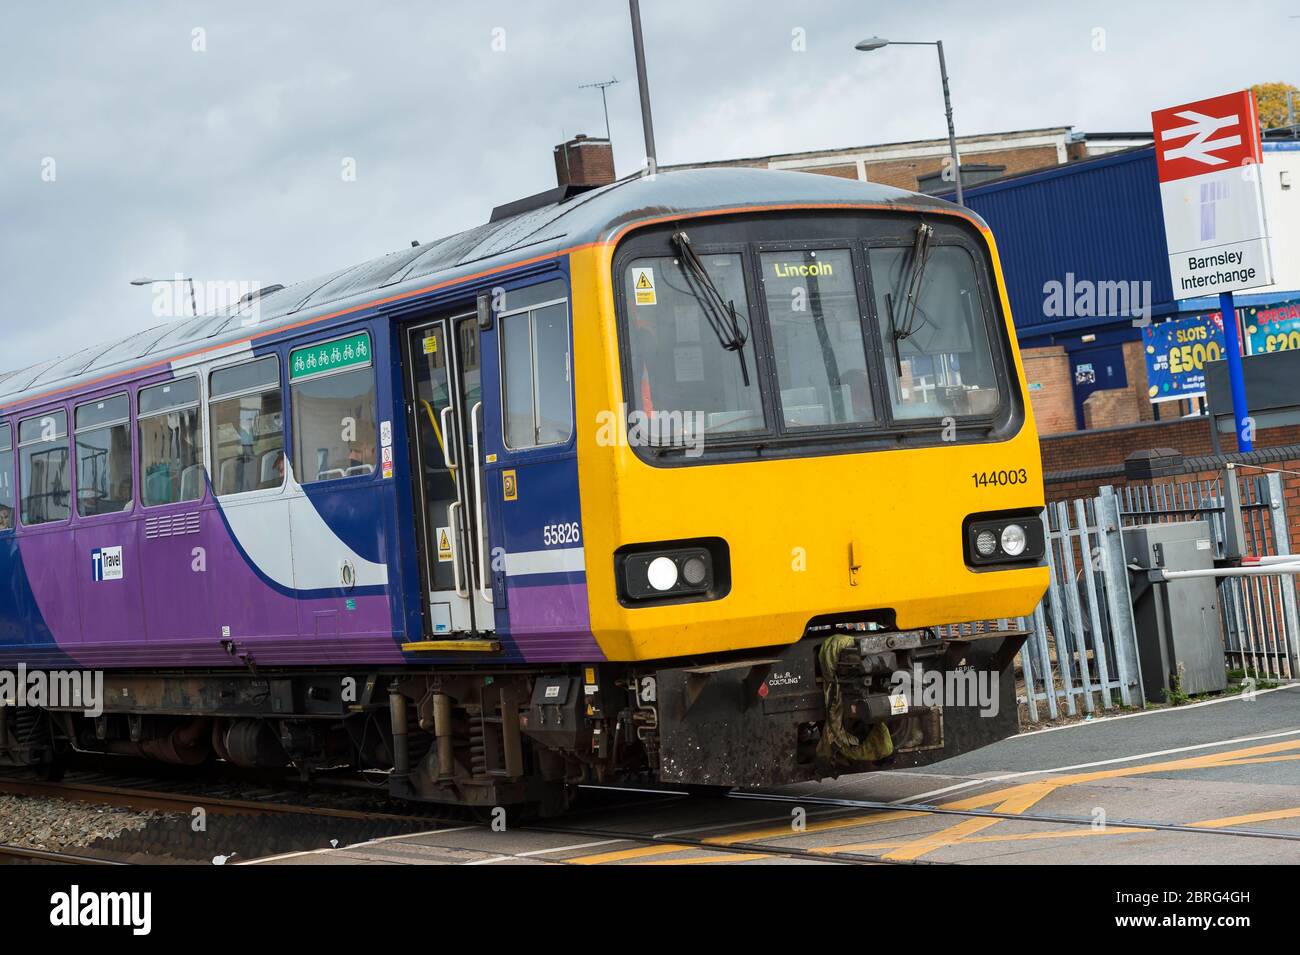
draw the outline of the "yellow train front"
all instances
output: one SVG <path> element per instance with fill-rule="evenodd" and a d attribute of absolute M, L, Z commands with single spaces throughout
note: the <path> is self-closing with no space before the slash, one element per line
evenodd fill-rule
<path fill-rule="evenodd" d="M 1017 714 L 1011 662 L 1024 636 L 1013 631 L 944 638 L 936 628 L 953 622 L 1028 615 L 1046 588 L 1039 451 L 994 243 L 988 229 L 968 211 L 928 197 L 807 174 L 730 170 L 662 174 L 578 198 L 569 219 L 573 392 L 581 528 L 552 530 L 553 541 L 582 540 L 590 627 L 599 659 L 530 679 L 520 690 L 522 739 L 573 781 L 648 778 L 681 785 L 736 787 L 778 784 L 945 758 L 1015 733 Z M 506 508 L 526 504 L 531 474 L 512 469 L 505 484 Z"/>

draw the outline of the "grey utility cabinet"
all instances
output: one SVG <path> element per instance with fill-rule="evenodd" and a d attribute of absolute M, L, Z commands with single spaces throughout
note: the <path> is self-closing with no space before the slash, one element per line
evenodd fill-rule
<path fill-rule="evenodd" d="M 1163 703 L 1175 677 L 1179 678 L 1182 691 L 1190 695 L 1225 690 L 1227 683 L 1226 663 L 1216 580 L 1212 577 L 1187 578 L 1163 583 L 1150 583 L 1146 571 L 1157 568 L 1168 570 L 1213 569 L 1215 554 L 1210 528 L 1206 521 L 1140 525 L 1123 530 L 1125 552 L 1130 566 L 1142 569 L 1131 574 L 1130 587 L 1133 599 L 1142 684 L 1147 700 Z"/>

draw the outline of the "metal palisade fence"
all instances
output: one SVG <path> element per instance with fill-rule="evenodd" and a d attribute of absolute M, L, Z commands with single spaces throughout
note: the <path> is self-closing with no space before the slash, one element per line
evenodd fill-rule
<path fill-rule="evenodd" d="M 1018 658 L 1024 685 L 1022 696 L 1031 722 L 1125 707 L 1145 706 L 1140 674 L 1139 648 L 1122 530 L 1138 525 L 1199 520 L 1208 523 L 1216 560 L 1291 554 L 1281 475 L 1273 473 L 1244 477 L 1231 467 L 1215 479 L 1101 488 L 1097 497 L 1051 502 L 1042 515 L 1048 534 L 1049 589 L 1031 617 L 953 625 L 952 630 L 1020 628 L 1029 634 Z M 1295 576 L 1280 574 L 1221 578 L 1217 583 L 1226 665 L 1259 681 L 1288 681 L 1300 678 L 1300 631 Z"/>

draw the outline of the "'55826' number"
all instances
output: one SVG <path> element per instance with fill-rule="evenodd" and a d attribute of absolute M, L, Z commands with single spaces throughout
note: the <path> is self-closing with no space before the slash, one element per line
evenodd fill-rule
<path fill-rule="evenodd" d="M 562 544 L 577 543 L 580 539 L 580 530 L 578 522 L 568 522 L 566 523 L 543 525 L 543 542 L 545 546 L 552 546 Z"/>

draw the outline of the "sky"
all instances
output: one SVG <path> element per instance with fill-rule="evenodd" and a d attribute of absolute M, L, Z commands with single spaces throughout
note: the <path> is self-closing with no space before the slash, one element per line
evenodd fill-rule
<path fill-rule="evenodd" d="M 643 166 L 644 152 L 627 3 L 500 0 L 455 4 L 431 0 L 146 3 L 125 0 L 6 1 L 0 39 L 0 320 L 5 346 L 0 368 L 15 368 L 157 325 L 154 294 L 129 279 L 186 274 L 202 282 L 289 284 L 482 223 L 493 206 L 554 186 L 552 147 L 577 133 L 605 133 L 599 92 L 580 85 L 617 77 L 607 96 L 618 174 Z M 641 0 L 659 163 L 668 164 L 939 137 L 946 133 L 935 51 L 922 47 L 895 47 L 864 54 L 852 49 L 864 37 L 944 41 L 958 135 L 1069 125 L 1080 131 L 1149 130 L 1151 110 L 1268 81 L 1299 82 L 1300 2 L 1063 2 L 1059 0 L 881 3 L 870 0 Z"/>

